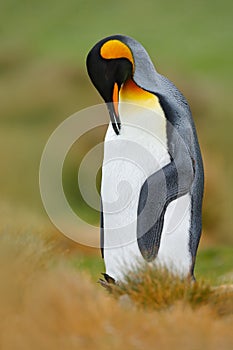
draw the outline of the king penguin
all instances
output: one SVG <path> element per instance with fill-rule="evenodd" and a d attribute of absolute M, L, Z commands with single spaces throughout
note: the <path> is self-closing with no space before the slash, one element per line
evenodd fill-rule
<path fill-rule="evenodd" d="M 91 49 L 87 57 L 87 71 L 92 82 L 106 103 L 110 117 L 110 121 L 104 141 L 104 156 L 102 170 L 101 193 L 101 249 L 105 264 L 107 281 L 118 281 L 123 280 L 128 271 L 146 263 L 165 267 L 174 273 L 184 277 L 194 278 L 194 266 L 202 228 L 202 204 L 204 181 L 203 164 L 195 126 L 189 106 L 183 95 L 168 79 L 157 72 L 147 52 L 141 44 L 129 36 L 115 35 L 101 40 Z"/>

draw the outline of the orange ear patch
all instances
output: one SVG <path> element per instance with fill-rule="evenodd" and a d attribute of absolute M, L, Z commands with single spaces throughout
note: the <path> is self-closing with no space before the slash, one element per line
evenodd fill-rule
<path fill-rule="evenodd" d="M 105 42 L 101 48 L 100 53 L 101 57 L 105 59 L 127 58 L 132 64 L 134 68 L 134 60 L 131 52 L 127 45 L 118 40 L 110 40 L 106 42 Z"/>

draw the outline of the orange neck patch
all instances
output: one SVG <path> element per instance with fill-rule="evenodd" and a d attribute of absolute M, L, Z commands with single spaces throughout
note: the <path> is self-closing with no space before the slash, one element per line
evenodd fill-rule
<path fill-rule="evenodd" d="M 136 104 L 141 106 L 142 107 L 152 109 L 161 109 L 161 108 L 158 97 L 155 95 L 139 87 L 134 81 L 130 79 L 124 83 L 120 90 L 120 102 L 123 102 Z"/>
<path fill-rule="evenodd" d="M 134 60 L 131 52 L 127 45 L 118 40 L 110 40 L 105 43 L 104 43 L 102 47 L 101 46 L 100 54 L 104 59 L 108 59 L 127 58 L 132 64 L 134 68 Z"/>

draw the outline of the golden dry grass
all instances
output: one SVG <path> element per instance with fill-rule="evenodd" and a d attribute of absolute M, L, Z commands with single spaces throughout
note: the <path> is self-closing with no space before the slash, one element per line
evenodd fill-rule
<path fill-rule="evenodd" d="M 170 280 L 157 278 L 157 282 L 153 282 L 151 270 L 144 275 L 144 280 L 139 283 L 132 279 L 128 280 L 127 291 L 134 302 L 124 302 L 124 297 L 115 298 L 90 279 L 88 275 L 72 269 L 67 262 L 67 258 L 56 246 L 50 236 L 45 233 L 10 233 L 5 231 L 0 234 L 0 277 L 1 281 L 0 290 L 0 348 L 6 350 L 29 350 L 100 349 L 152 349 L 156 348 L 169 349 L 232 349 L 233 344 L 232 327 L 233 316 L 228 310 L 232 305 L 232 298 L 228 297 L 228 304 L 224 304 L 226 294 L 222 294 L 222 303 L 227 307 L 228 312 L 219 312 L 208 298 L 217 294 L 205 286 L 192 287 L 194 292 L 194 297 L 184 298 L 182 287 L 187 285 L 175 281 L 173 287 Z M 143 303 L 148 304 L 147 309 L 139 307 Z M 156 289 L 156 284 L 161 288 L 163 284 L 166 290 Z M 197 296 L 201 294 L 202 302 L 198 300 Z M 180 295 L 175 299 L 172 295 Z M 159 304 L 166 307 L 159 308 Z M 138 275 L 138 280 L 143 276 Z M 155 298 L 160 295 L 160 300 Z M 189 300 L 195 300 L 194 304 Z M 216 304 L 220 305 L 217 299 Z M 120 294 L 125 294 L 125 290 Z"/>

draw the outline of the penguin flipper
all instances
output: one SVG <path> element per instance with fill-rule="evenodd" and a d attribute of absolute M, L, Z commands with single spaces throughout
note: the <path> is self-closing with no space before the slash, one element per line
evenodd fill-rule
<path fill-rule="evenodd" d="M 139 249 L 145 260 L 149 262 L 155 259 L 159 249 L 162 231 L 163 230 L 164 218 L 168 204 L 175 199 L 184 195 L 190 191 L 194 176 L 193 162 L 188 152 L 177 153 L 177 156 L 168 164 L 150 176 L 144 183 L 141 189 L 139 200 L 137 218 L 137 240 Z"/>

